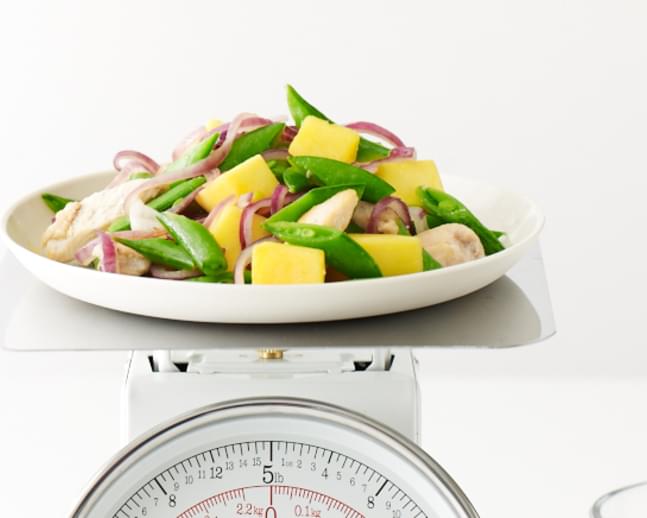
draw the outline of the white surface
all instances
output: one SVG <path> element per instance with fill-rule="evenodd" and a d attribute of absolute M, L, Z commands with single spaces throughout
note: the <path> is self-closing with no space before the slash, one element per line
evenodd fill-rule
<path fill-rule="evenodd" d="M 487 183 L 449 175 L 442 176 L 445 188 L 463 202 L 488 226 L 506 232 L 506 249 L 487 257 L 454 266 L 416 274 L 332 283 L 300 285 L 242 285 L 181 282 L 122 275 L 111 275 L 50 260 L 42 254 L 40 243 L 43 233 L 51 220 L 51 212 L 44 208 L 40 193 L 49 191 L 72 199 L 87 196 L 106 186 L 114 173 L 87 174 L 55 185 L 44 185 L 7 210 L 0 221 L 0 235 L 9 249 L 26 268 L 49 286 L 69 296 L 107 308 L 154 317 L 201 322 L 232 323 L 292 323 L 336 320 L 380 315 L 425 307 L 464 296 L 492 283 L 503 275 L 522 258 L 535 243 L 545 220 L 535 203 L 525 197 Z"/>
<path fill-rule="evenodd" d="M 332 116 L 344 119 L 373 119 L 399 133 L 406 142 L 431 144 L 419 156 L 436 160 L 440 170 L 487 180 L 529 194 L 545 211 L 548 224 L 541 237 L 556 311 L 558 335 L 546 344 L 509 351 L 430 351 L 423 354 L 423 425 L 425 445 L 463 486 L 484 518 L 585 518 L 592 502 L 603 492 L 647 477 L 645 399 L 647 395 L 647 349 L 644 331 L 645 251 L 643 222 L 647 164 L 644 148 L 647 137 L 647 4 L 639 0 L 514 2 L 504 0 L 431 3 L 415 2 L 287 2 L 49 2 L 31 0 L 3 4 L 0 25 L 3 81 L 0 85 L 0 141 L 4 145 L 2 205 L 44 183 L 105 167 L 117 150 L 130 146 L 163 158 L 185 130 L 211 116 L 229 117 L 238 109 L 274 114 L 283 83 L 290 81 Z M 38 487 L 38 502 L 46 502 L 48 516 L 63 516 L 91 473 L 118 446 L 118 394 L 125 354 L 0 354 L 1 459 L 0 488 L 4 516 L 34 517 L 32 488 Z M 23 465 L 25 455 L 39 463 Z"/>

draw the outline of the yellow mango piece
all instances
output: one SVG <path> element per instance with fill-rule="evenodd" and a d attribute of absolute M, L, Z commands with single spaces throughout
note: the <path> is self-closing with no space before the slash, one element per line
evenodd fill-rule
<path fill-rule="evenodd" d="M 252 253 L 252 284 L 298 284 L 323 283 L 325 276 L 325 256 L 322 250 L 267 241 L 255 246 Z"/>
<path fill-rule="evenodd" d="M 289 153 L 294 156 L 314 156 L 328 158 L 352 164 L 356 158 L 360 137 L 358 133 L 351 129 L 331 123 L 313 116 L 309 116 L 304 119 L 298 132 L 289 147 Z"/>
<path fill-rule="evenodd" d="M 207 132 L 212 130 L 222 125 L 223 121 L 214 118 L 207 121 L 207 122 L 204 126 L 204 127 Z"/>
<path fill-rule="evenodd" d="M 206 184 L 202 191 L 197 195 L 196 200 L 206 211 L 210 211 L 220 202 L 232 194 L 238 196 L 253 191 L 253 202 L 270 196 L 279 183 L 267 164 L 261 155 L 255 155 L 247 160 Z"/>
<path fill-rule="evenodd" d="M 420 186 L 433 188 L 439 190 L 444 190 L 442 183 L 435 164 L 432 160 L 405 160 L 399 161 L 389 162 L 379 165 L 375 174 L 382 179 L 394 187 L 396 190 L 393 195 L 401 199 L 407 204 L 419 206 L 420 202 L 415 190 Z"/>
<path fill-rule="evenodd" d="M 219 244 L 224 250 L 229 272 L 233 270 L 236 262 L 241 252 L 240 236 L 239 231 L 241 218 L 243 210 L 236 205 L 232 204 L 224 208 L 211 225 L 209 230 Z M 252 237 L 254 241 L 270 235 L 270 234 L 261 227 L 266 218 L 259 215 L 254 215 L 252 222 Z"/>
<path fill-rule="evenodd" d="M 383 275 L 388 276 L 398 275 L 421 272 L 423 268 L 422 247 L 420 240 L 414 236 L 393 235 L 381 234 L 348 234 L 354 240 L 368 252 L 378 265 Z"/>

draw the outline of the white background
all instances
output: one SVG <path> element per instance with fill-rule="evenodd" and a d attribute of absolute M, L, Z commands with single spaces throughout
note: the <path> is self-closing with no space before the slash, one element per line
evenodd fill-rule
<path fill-rule="evenodd" d="M 87 2 L 27 0 L 0 6 L 0 148 L 3 154 L 0 205 L 45 183 L 110 166 L 112 154 L 123 148 L 140 149 L 163 161 L 180 136 L 210 117 L 230 118 L 240 110 L 270 115 L 285 113 L 283 85 L 289 81 L 324 111 L 340 121 L 371 120 L 387 126 L 419 149 L 419 157 L 434 158 L 442 171 L 485 179 L 525 192 L 540 203 L 549 219 L 542 240 L 559 333 L 545 344 L 509 351 L 422 351 L 425 446 L 460 482 L 484 518 L 584 517 L 596 496 L 617 486 L 647 478 L 647 357 L 644 327 L 647 250 L 645 228 L 647 181 L 647 5 L 644 1 L 442 2 L 197 2 Z M 15 354 L 0 352 L 0 515 L 13 517 L 64 516 L 90 475 L 118 447 L 118 396 L 124 354 Z"/>

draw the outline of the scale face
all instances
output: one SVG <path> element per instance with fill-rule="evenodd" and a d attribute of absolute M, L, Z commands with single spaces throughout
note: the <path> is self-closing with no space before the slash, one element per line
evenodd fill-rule
<path fill-rule="evenodd" d="M 477 514 L 459 488 L 441 467 L 411 442 L 377 423 L 348 410 L 312 401 L 288 398 L 252 398 L 205 407 L 159 427 L 121 452 L 96 479 L 71 516 L 78 518 L 171 518 L 361 518 L 365 516 L 389 518 L 476 518 Z"/>

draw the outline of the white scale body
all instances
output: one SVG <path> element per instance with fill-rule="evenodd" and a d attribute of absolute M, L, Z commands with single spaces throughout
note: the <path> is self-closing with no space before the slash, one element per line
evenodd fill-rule
<path fill-rule="evenodd" d="M 282 359 L 261 359 L 255 350 L 229 350 L 157 352 L 153 354 L 143 351 L 132 352 L 127 368 L 122 407 L 124 412 L 122 439 L 126 443 L 157 425 L 191 410 L 217 402 L 254 397 L 295 397 L 328 403 L 351 410 L 385 424 L 417 444 L 420 439 L 420 402 L 415 359 L 410 348 L 399 348 L 394 351 L 385 348 L 365 349 L 330 348 L 290 350 L 285 352 Z M 174 363 L 186 364 L 186 371 L 178 371 Z"/>

